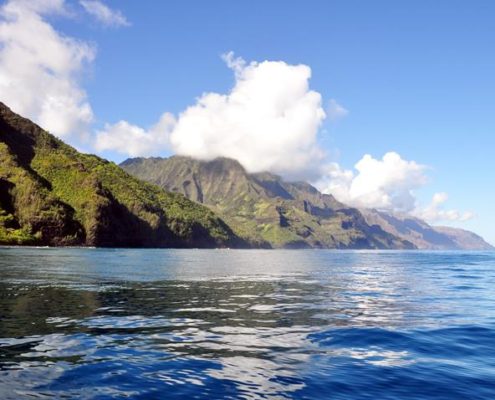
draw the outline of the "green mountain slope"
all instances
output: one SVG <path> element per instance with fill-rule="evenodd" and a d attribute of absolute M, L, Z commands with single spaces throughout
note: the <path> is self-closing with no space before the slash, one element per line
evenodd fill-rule
<path fill-rule="evenodd" d="M 32 122 L 14 113 L 0 102 L 0 244 L 11 244 L 168 247 L 189 247 L 244 246 L 244 242 L 237 237 L 228 226 L 209 209 L 191 201 L 178 193 L 168 193 L 153 185 L 139 181 L 114 164 L 93 155 L 82 154 L 43 130 Z"/>
<path fill-rule="evenodd" d="M 184 194 L 192 200 L 206 205 L 223 218 L 236 234 L 257 246 L 268 247 L 310 247 L 333 248 L 415 248 L 412 244 L 384 231 L 378 226 L 370 226 L 358 210 L 344 205 L 335 200 L 333 196 L 322 194 L 309 184 L 303 182 L 289 183 L 270 173 L 250 174 L 235 160 L 220 158 L 207 162 L 200 161 L 185 157 L 175 156 L 167 159 L 159 158 L 139 158 L 126 160 L 120 166 L 136 177 L 158 185 L 167 190 Z"/>

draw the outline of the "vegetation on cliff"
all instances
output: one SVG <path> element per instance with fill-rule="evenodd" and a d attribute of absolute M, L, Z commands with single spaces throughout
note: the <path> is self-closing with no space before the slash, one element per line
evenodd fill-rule
<path fill-rule="evenodd" d="M 191 201 L 177 193 L 168 193 L 154 185 L 140 181 L 125 172 L 115 164 L 93 155 L 82 154 L 45 131 L 30 121 L 14 113 L 0 102 L 0 244 L 11 244 L 168 247 L 208 247 L 243 246 L 244 244 L 220 218 L 207 208 Z"/>
<path fill-rule="evenodd" d="M 278 176 L 268 173 L 249 174 L 236 160 L 221 158 L 210 161 L 199 161 L 186 157 L 174 156 L 169 158 L 139 158 L 126 160 L 120 166 L 138 178 L 154 183 L 167 190 L 184 194 L 192 200 L 206 205 L 225 220 L 237 235 L 256 246 L 270 247 L 365 248 L 415 248 L 412 244 L 384 231 L 377 225 L 369 226 L 359 210 L 344 205 L 336 200 L 333 196 L 320 193 L 310 184 L 303 182 L 286 182 Z"/>

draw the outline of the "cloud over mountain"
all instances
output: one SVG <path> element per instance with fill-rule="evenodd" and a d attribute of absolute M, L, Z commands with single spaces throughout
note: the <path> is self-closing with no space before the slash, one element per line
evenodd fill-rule
<path fill-rule="evenodd" d="M 316 184 L 323 192 L 332 193 L 340 200 L 356 206 L 367 208 L 392 209 L 409 212 L 415 208 L 415 197 L 412 191 L 422 186 L 428 181 L 425 172 L 426 167 L 415 162 L 402 159 L 398 153 L 388 151 L 380 161 L 367 154 L 354 165 L 357 173 L 347 170 L 342 170 L 339 165 L 334 163 L 324 167 L 323 178 Z"/>
<path fill-rule="evenodd" d="M 108 125 L 97 133 L 96 149 L 100 151 L 111 150 L 134 156 L 161 155 L 165 150 L 203 160 L 208 160 L 221 156 L 236 159 L 250 172 L 270 171 L 289 177 L 312 178 L 319 189 L 326 193 L 331 193 L 340 201 L 358 207 L 412 213 L 430 221 L 442 219 L 455 220 L 464 220 L 471 217 L 471 213 L 460 213 L 454 210 L 444 210 L 440 202 L 435 202 L 425 207 L 420 207 L 415 191 L 427 184 L 427 167 L 414 161 L 405 160 L 396 152 L 387 152 L 381 160 L 365 154 L 355 165 L 356 172 L 343 169 L 338 163 L 330 163 L 318 144 L 317 137 L 321 125 L 326 117 L 333 121 L 346 116 L 349 112 L 334 99 L 329 100 L 326 114 L 322 107 L 322 99 L 320 94 L 308 88 L 312 70 L 306 65 L 290 65 L 281 61 L 247 62 L 230 52 L 222 57 L 227 65 L 235 74 L 235 85 L 228 94 L 206 93 L 176 118 L 170 113 L 164 113 L 159 123 L 147 130 L 124 121 Z"/>
<path fill-rule="evenodd" d="M 228 94 L 206 93 L 199 97 L 194 105 L 189 107 L 179 115 L 173 128 L 169 125 L 162 133 L 162 137 L 155 131 L 140 131 L 142 139 L 151 143 L 155 140 L 157 147 L 148 149 L 141 146 L 140 155 L 155 154 L 162 150 L 165 143 L 164 137 L 168 137 L 169 147 L 175 153 L 206 160 L 221 156 L 237 159 L 249 172 L 257 172 L 267 170 L 288 175 L 299 174 L 312 170 L 323 157 L 323 153 L 317 145 L 318 130 L 325 116 L 321 103 L 321 95 L 309 89 L 309 80 L 311 76 L 311 69 L 305 65 L 290 65 L 282 61 L 246 62 L 240 58 L 234 58 L 233 54 L 229 53 L 223 57 L 227 64 L 235 73 L 236 83 Z M 128 135 L 131 125 L 123 121 L 108 127 L 97 135 L 96 148 L 100 150 L 110 149 L 128 153 L 136 153 L 135 144 L 136 135 Z M 134 132 L 141 128 L 133 127 Z"/>
<path fill-rule="evenodd" d="M 475 217 L 474 213 L 469 211 L 465 212 L 461 212 L 457 210 L 448 210 L 444 209 L 444 205 L 448 198 L 448 194 L 444 192 L 434 194 L 430 204 L 424 208 L 419 208 L 414 211 L 415 215 L 420 218 L 431 222 L 446 221 L 466 221 L 471 219 Z"/>
<path fill-rule="evenodd" d="M 366 153 L 354 166 L 356 171 L 342 169 L 337 163 L 331 163 L 323 166 L 321 177 L 315 184 L 323 193 L 331 193 L 339 200 L 347 204 L 362 208 L 374 208 L 382 210 L 411 214 L 431 222 L 436 222 L 442 220 L 457 221 L 464 221 L 474 217 L 472 212 L 460 212 L 456 210 L 446 210 L 442 207 L 448 198 L 447 193 L 438 193 L 434 195 L 430 204 L 424 207 L 419 204 L 415 191 L 428 184 L 427 167 L 412 161 L 404 160 L 397 152 L 388 152 L 379 160 Z"/>

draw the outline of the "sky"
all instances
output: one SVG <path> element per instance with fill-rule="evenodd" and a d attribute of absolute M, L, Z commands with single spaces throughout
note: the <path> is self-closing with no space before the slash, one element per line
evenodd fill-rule
<path fill-rule="evenodd" d="M 0 2 L 0 99 L 15 111 L 29 117 L 76 148 L 119 162 L 131 156 L 163 156 L 182 154 L 204 159 L 225 156 L 238 159 L 249 171 L 269 170 L 290 179 L 305 179 L 348 204 L 409 213 L 434 224 L 455 226 L 473 230 L 495 244 L 495 215 L 493 211 L 495 158 L 495 52 L 494 1 L 309 1 L 183 1 L 11 0 Z"/>

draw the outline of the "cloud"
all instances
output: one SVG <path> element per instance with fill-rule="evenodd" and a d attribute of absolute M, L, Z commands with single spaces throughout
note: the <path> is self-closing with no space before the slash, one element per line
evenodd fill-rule
<path fill-rule="evenodd" d="M 173 128 L 176 122 L 174 116 L 169 113 L 164 113 L 157 124 L 156 124 L 149 129 L 145 130 L 138 126 L 129 124 L 127 121 L 120 121 L 115 124 L 106 124 L 103 130 L 97 132 L 97 138 L 95 146 L 96 150 L 101 151 L 111 150 L 128 155 L 132 157 L 145 156 L 157 156 L 167 149 L 169 145 L 168 135 Z"/>
<path fill-rule="evenodd" d="M 342 169 L 335 163 L 324 167 L 324 177 L 316 183 L 325 193 L 333 193 L 340 201 L 360 207 L 367 208 L 389 209 L 408 212 L 415 208 L 415 198 L 413 190 L 422 186 L 428 181 L 425 172 L 426 167 L 415 162 L 402 159 L 400 155 L 394 152 L 387 152 L 381 160 L 375 159 L 370 155 L 363 156 L 361 160 L 356 163 L 355 167 L 357 174 L 352 171 Z"/>
<path fill-rule="evenodd" d="M 231 51 L 221 55 L 222 60 L 224 61 L 229 68 L 235 72 L 235 74 L 236 78 L 240 78 L 244 69 L 245 69 L 246 65 L 246 61 L 241 57 L 235 57 L 234 53 L 235 52 Z"/>
<path fill-rule="evenodd" d="M 327 109 L 327 115 L 328 117 L 331 121 L 335 121 L 341 119 L 345 117 L 349 114 L 349 111 L 341 105 L 334 99 L 330 99 Z"/>
<path fill-rule="evenodd" d="M 10 0 L 0 7 L 0 100 L 6 103 L 15 111 L 32 119 L 59 137 L 67 137 L 70 133 L 79 138 L 87 136 L 93 119 L 93 113 L 85 92 L 80 85 L 80 73 L 88 63 L 92 62 L 95 56 L 95 48 L 84 42 L 63 35 L 56 31 L 44 18 L 50 15 L 67 15 L 64 0 Z"/>
<path fill-rule="evenodd" d="M 456 210 L 444 210 L 443 205 L 448 199 L 447 193 L 439 193 L 435 194 L 430 205 L 423 208 L 419 204 L 415 191 L 428 183 L 428 178 L 426 174 L 427 167 L 412 161 L 404 160 L 397 152 L 388 152 L 381 159 L 376 159 L 369 155 L 365 155 L 356 163 L 355 168 L 356 172 L 343 169 L 336 163 L 325 164 L 322 168 L 322 176 L 315 184 L 322 192 L 333 194 L 340 202 L 361 208 L 373 208 L 393 212 L 399 212 L 411 214 L 430 222 L 435 222 L 440 220 L 459 221 L 464 221 L 473 217 L 473 213 L 469 212 L 462 213 Z"/>
<path fill-rule="evenodd" d="M 115 27 L 130 26 L 130 24 L 126 17 L 118 10 L 113 10 L 106 5 L 100 1 L 96 0 L 80 0 L 79 3 L 84 8 L 86 12 L 94 17 L 101 23 L 106 26 Z"/>
<path fill-rule="evenodd" d="M 11 11 L 20 10 L 28 10 L 34 13 L 41 14 L 41 15 L 56 14 L 69 15 L 68 11 L 65 6 L 65 0 L 12 0 L 6 2 L 3 6 Z"/>
<path fill-rule="evenodd" d="M 321 105 L 321 95 L 309 89 L 309 80 L 311 76 L 311 69 L 305 65 L 290 65 L 281 61 L 270 61 L 246 63 L 242 58 L 234 58 L 232 52 L 223 56 L 228 67 L 234 71 L 236 80 L 233 88 L 228 94 L 206 93 L 199 97 L 194 105 L 190 106 L 178 116 L 176 124 L 170 132 L 163 131 L 162 135 L 167 136 L 171 150 L 178 154 L 206 160 L 221 156 L 237 159 L 249 172 L 270 171 L 287 175 L 301 175 L 313 170 L 323 157 L 323 153 L 317 145 L 317 134 L 320 126 L 325 117 L 325 113 Z M 102 139 L 106 142 L 105 148 L 126 152 L 136 135 L 129 135 L 128 130 L 119 130 L 117 126 L 112 126 L 116 129 L 100 132 L 97 137 L 96 148 L 102 148 Z M 165 139 L 157 134 L 152 135 L 140 130 L 140 135 L 145 135 L 150 144 L 155 141 L 164 143 Z M 129 126 L 121 121 L 120 126 L 125 127 Z M 150 152 L 148 155 L 155 150 L 149 145 Z"/>
<path fill-rule="evenodd" d="M 471 219 L 475 217 L 474 213 L 469 211 L 467 212 L 461 212 L 457 210 L 447 210 L 443 209 L 443 205 L 448 199 L 448 194 L 443 192 L 439 193 L 435 193 L 430 204 L 424 208 L 419 208 L 412 213 L 422 219 L 426 220 L 430 222 L 447 221 L 466 221 Z"/>

